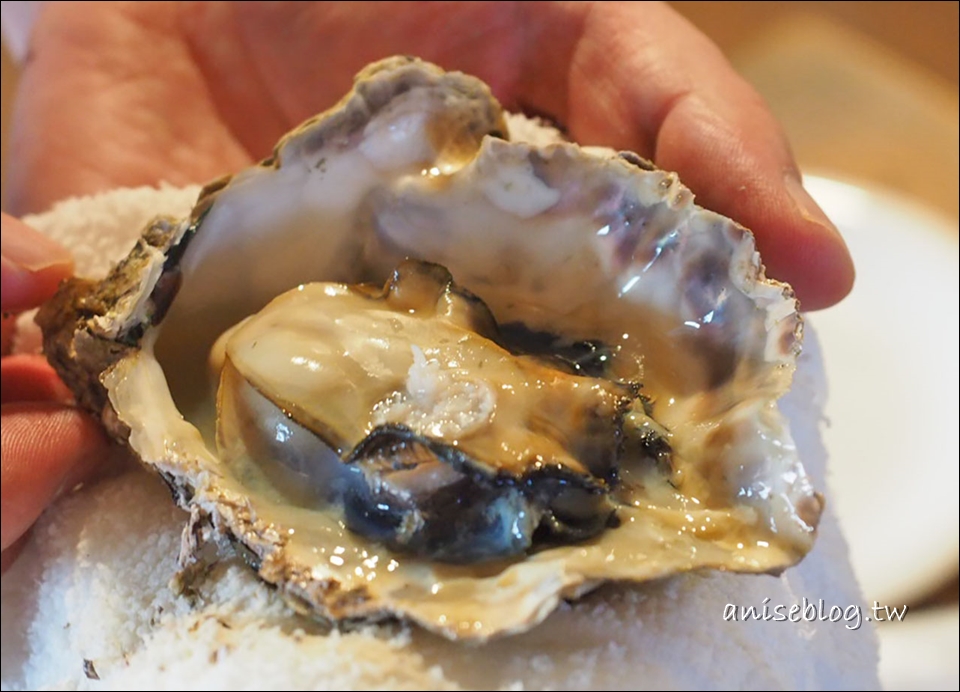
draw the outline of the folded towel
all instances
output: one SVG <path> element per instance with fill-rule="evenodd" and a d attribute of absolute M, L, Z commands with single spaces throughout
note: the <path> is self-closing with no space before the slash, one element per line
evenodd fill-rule
<path fill-rule="evenodd" d="M 63 498 L 43 515 L 17 564 L 2 579 L 2 688 L 157 689 L 177 688 L 296 689 L 663 689 L 683 688 L 802 689 L 877 688 L 875 635 L 850 566 L 847 548 L 828 504 L 816 546 L 802 563 L 779 577 L 708 572 L 682 575 L 643 585 L 606 586 L 573 605 L 564 605 L 531 632 L 478 645 L 452 643 L 413 627 L 395 625 L 346 632 L 330 631 L 291 610 L 238 559 L 221 560 L 190 592 L 177 596 L 168 585 L 176 572 L 181 529 L 186 520 L 159 479 L 138 467 Z M 185 214 L 198 189 L 138 188 L 62 202 L 49 212 L 25 220 L 73 250 L 80 275 L 100 276 L 129 249 L 144 223 L 156 213 Z M 808 330 L 793 389 L 783 401 L 802 460 L 820 488 L 824 487 L 825 455 L 818 429 L 826 390 L 816 337 Z M 741 612 L 752 606 L 759 620 Z"/>

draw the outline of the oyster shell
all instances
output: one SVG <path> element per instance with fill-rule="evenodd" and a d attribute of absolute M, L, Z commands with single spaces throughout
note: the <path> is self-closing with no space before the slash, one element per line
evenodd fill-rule
<path fill-rule="evenodd" d="M 40 314 L 48 356 L 85 405 L 100 413 L 109 429 L 166 479 L 179 504 L 191 512 L 181 558 L 188 565 L 202 541 L 223 539 L 243 547 L 262 578 L 273 584 L 297 607 L 340 622 L 404 616 L 446 636 L 481 639 L 527 629 L 543 619 L 562 598 L 576 597 L 606 580 L 643 581 L 698 568 L 775 573 L 800 560 L 812 545 L 823 502 L 807 479 L 776 401 L 788 389 L 800 346 L 801 323 L 790 287 L 766 278 L 750 233 L 730 220 L 698 207 L 674 174 L 654 169 L 636 156 L 560 142 L 542 146 L 510 141 L 502 111 L 482 82 L 409 58 L 393 58 L 366 68 L 342 102 L 283 137 L 270 160 L 204 188 L 190 219 L 156 219 L 127 258 L 102 283 L 72 280 Z M 608 388 L 641 381 L 647 399 L 634 398 L 621 423 L 630 431 L 619 460 L 618 525 L 571 545 L 548 545 L 489 563 L 453 565 L 401 551 L 351 531 L 326 506 L 309 506 L 281 483 L 221 457 L 216 444 L 216 408 L 206 374 L 208 357 L 221 334 L 289 290 L 314 281 L 382 284 L 407 256 L 443 265 L 503 323 L 558 350 L 589 343 L 599 348 Z"/>

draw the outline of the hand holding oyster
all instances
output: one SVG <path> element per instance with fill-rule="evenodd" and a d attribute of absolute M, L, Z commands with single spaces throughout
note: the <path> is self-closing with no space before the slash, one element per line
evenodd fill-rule
<path fill-rule="evenodd" d="M 300 608 L 339 622 L 403 616 L 450 637 L 483 639 L 530 628 L 564 599 L 576 597 L 607 580 L 643 581 L 698 568 L 774 573 L 798 561 L 811 547 L 822 504 L 803 470 L 776 402 L 789 386 L 800 342 L 801 323 L 790 287 L 765 278 L 750 232 L 696 205 L 678 179 L 635 156 L 558 141 L 541 147 L 515 140 L 502 111 L 483 83 L 412 59 L 392 58 L 365 69 L 344 101 L 282 138 L 270 160 L 206 187 L 188 220 L 157 219 L 125 261 L 102 284 L 74 281 L 41 314 L 48 354 L 85 405 L 101 413 L 109 429 L 163 476 L 190 517 L 181 558 L 188 565 L 202 540 L 240 545 L 260 574 Z M 212 396 L 207 369 L 217 363 L 218 395 Z"/>

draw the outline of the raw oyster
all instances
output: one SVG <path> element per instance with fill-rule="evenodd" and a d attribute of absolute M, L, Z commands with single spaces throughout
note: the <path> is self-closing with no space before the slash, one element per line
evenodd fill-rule
<path fill-rule="evenodd" d="M 276 585 L 297 607 L 340 622 L 404 616 L 446 636 L 482 639 L 529 628 L 545 617 L 562 598 L 575 597 L 607 580 L 643 581 L 698 568 L 774 573 L 798 561 L 811 548 L 822 504 L 803 470 L 776 402 L 789 386 L 800 345 L 801 323 L 790 287 L 766 278 L 749 231 L 696 205 L 672 173 L 655 170 L 636 156 L 558 142 L 543 146 L 510 141 L 503 114 L 484 84 L 409 58 L 392 58 L 365 69 L 344 101 L 283 137 L 270 160 L 205 188 L 189 220 L 156 220 L 124 262 L 102 283 L 74 280 L 40 314 L 48 355 L 84 404 L 101 414 L 108 428 L 167 480 L 178 502 L 191 513 L 181 558 L 187 565 L 203 540 L 226 539 L 244 548 L 262 578 Z M 616 489 L 616 525 L 569 545 L 548 545 L 491 562 L 451 565 L 351 531 L 321 503 L 319 509 L 250 465 L 232 463 L 218 454 L 214 398 L 205 383 L 208 357 L 221 334 L 290 289 L 315 281 L 384 284 L 397 264 L 409 257 L 445 265 L 464 288 L 480 297 L 505 327 L 561 356 L 584 345 L 595 350 L 609 392 L 642 381 L 645 398 L 633 398 L 621 421 L 625 434 Z"/>
<path fill-rule="evenodd" d="M 615 516 L 609 493 L 615 486 L 624 415 L 637 394 L 634 387 L 567 372 L 507 350 L 492 315 L 479 299 L 454 285 L 449 272 L 437 265 L 407 260 L 395 271 L 382 292 L 339 284 L 311 283 L 287 292 L 225 334 L 214 348 L 214 371 L 219 374 L 217 438 L 221 461 L 239 475 L 262 475 L 290 501 L 341 516 L 347 528 L 400 552 L 445 562 L 466 563 L 511 557 L 531 548 L 535 531 L 549 542 L 581 540 L 599 533 Z"/>

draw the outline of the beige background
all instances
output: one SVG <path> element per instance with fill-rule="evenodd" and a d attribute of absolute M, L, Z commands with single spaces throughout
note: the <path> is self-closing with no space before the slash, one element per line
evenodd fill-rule
<path fill-rule="evenodd" d="M 758 88 L 786 129 L 802 169 L 893 188 L 928 203 L 956 218 L 958 210 L 958 2 L 678 2 L 670 3 L 718 42 L 737 68 Z"/>

